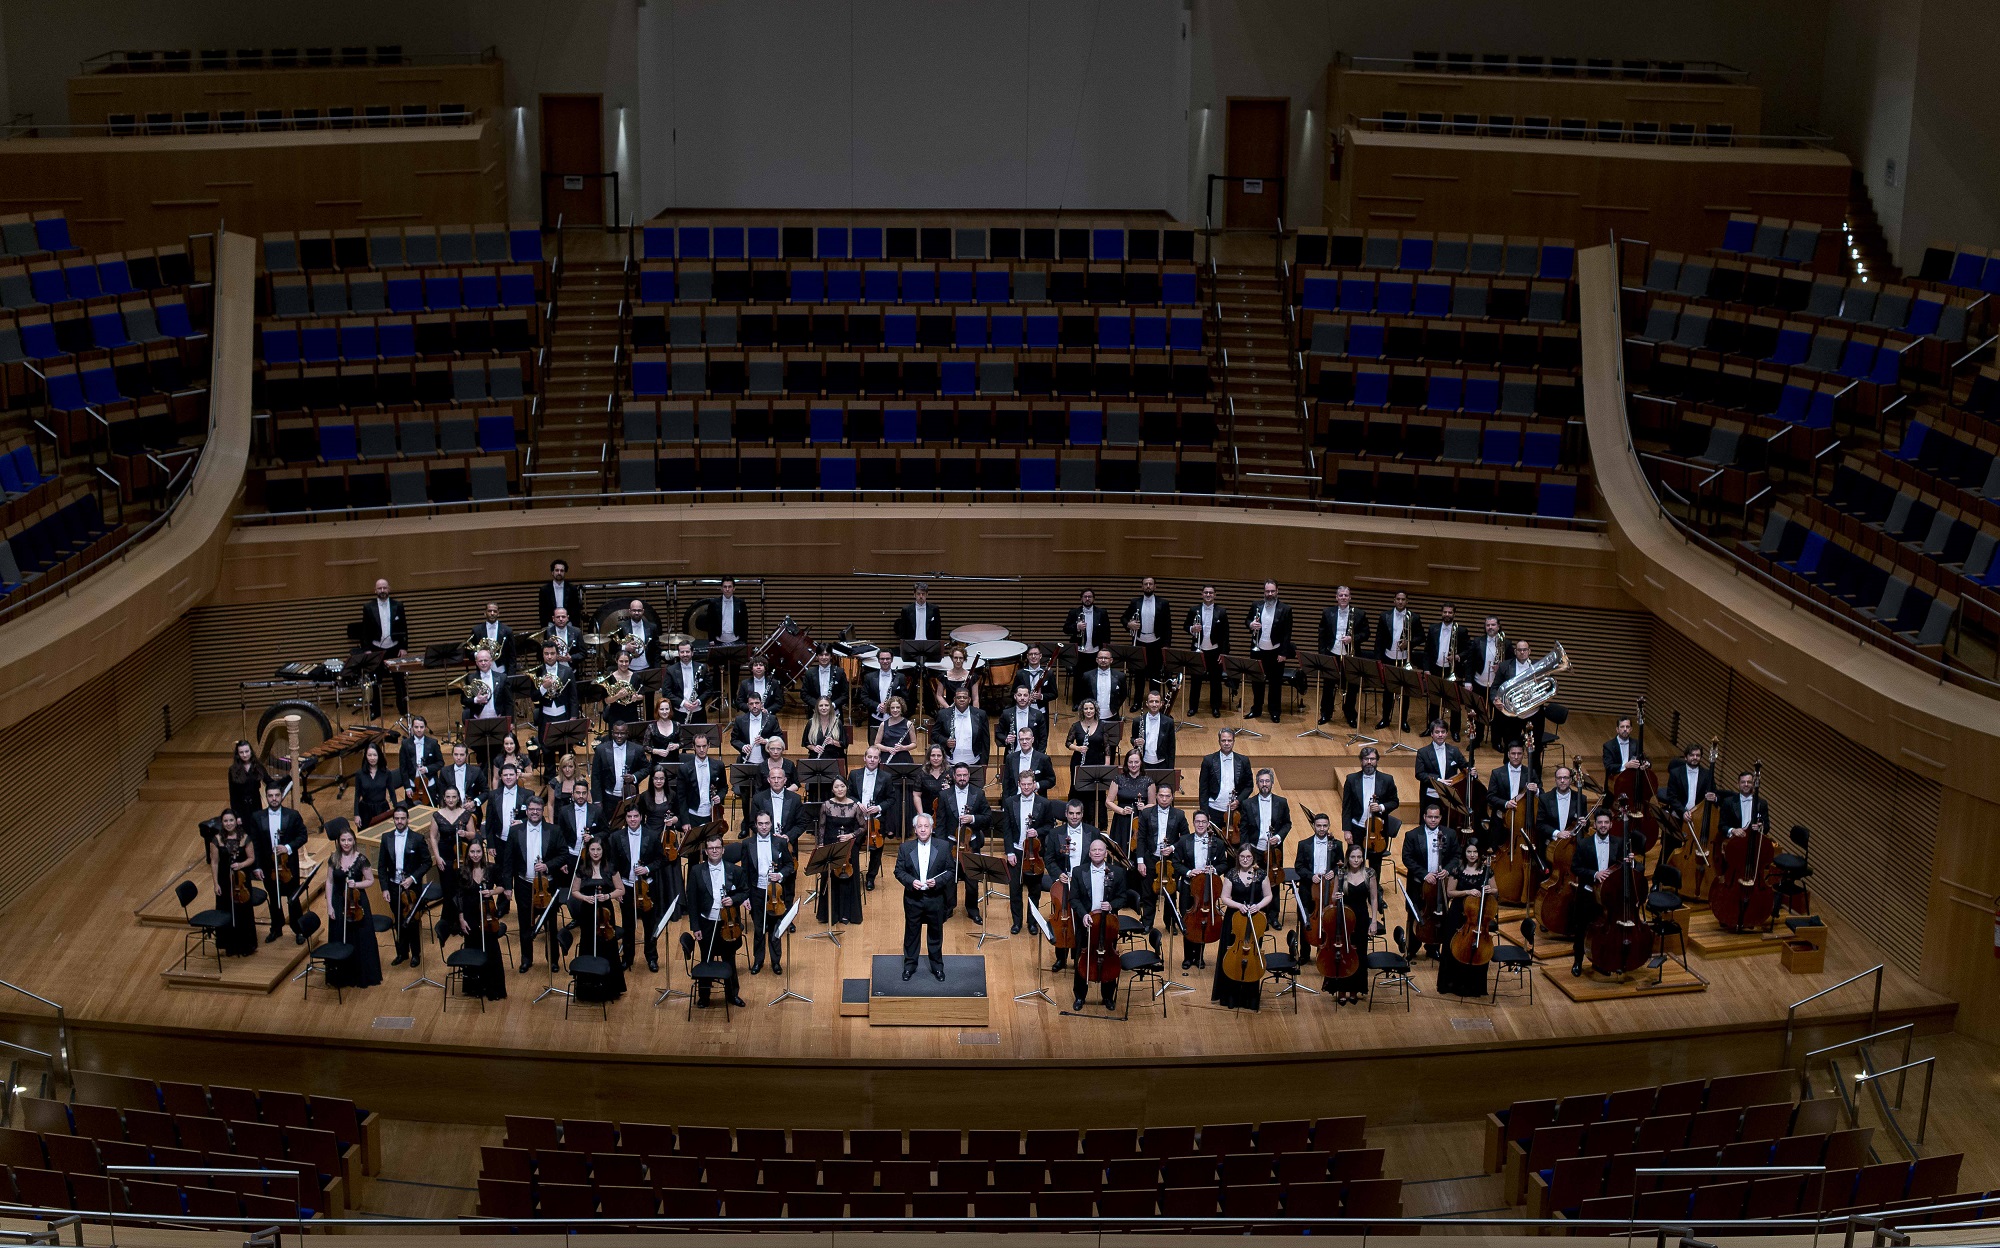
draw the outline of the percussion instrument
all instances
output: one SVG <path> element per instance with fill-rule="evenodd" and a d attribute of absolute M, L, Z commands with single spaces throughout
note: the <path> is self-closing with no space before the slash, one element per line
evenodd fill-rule
<path fill-rule="evenodd" d="M 986 686 L 993 688 L 1006 688 L 1011 686 L 1022 657 L 1028 648 L 1026 643 L 1008 640 L 974 642 L 968 648 L 968 657 L 974 664 L 983 663 L 987 670 Z"/>
<path fill-rule="evenodd" d="M 857 642 L 834 646 L 834 650 L 839 666 L 851 684 L 859 680 L 864 670 L 875 670 L 879 647 L 871 643 Z"/>
<path fill-rule="evenodd" d="M 1009 630 L 1002 626 L 987 624 L 964 625 L 950 631 L 951 640 L 970 647 L 976 644 L 1006 640 L 1009 636 Z"/>
<path fill-rule="evenodd" d="M 685 644 L 692 646 L 696 644 L 696 639 L 689 634 L 681 633 L 671 633 L 662 635 L 659 639 L 664 650 L 677 650 L 680 645 Z"/>
<path fill-rule="evenodd" d="M 752 652 L 751 659 L 763 657 L 771 674 L 787 684 L 794 684 L 812 662 L 814 655 L 814 645 L 809 631 L 795 623 L 790 616 Z"/>

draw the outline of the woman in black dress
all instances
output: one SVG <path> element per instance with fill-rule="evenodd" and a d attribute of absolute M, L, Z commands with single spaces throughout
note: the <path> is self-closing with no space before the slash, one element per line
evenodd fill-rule
<path fill-rule="evenodd" d="M 262 882 L 262 872 L 256 868 L 254 851 L 243 833 L 243 826 L 234 811 L 226 810 L 219 817 L 220 828 L 216 843 L 216 879 L 215 908 L 231 914 L 231 924 L 217 933 L 217 944 L 221 955 L 243 957 L 255 953 L 259 945 L 257 922 L 257 884 Z"/>
<path fill-rule="evenodd" d="M 570 911 L 578 930 L 572 956 L 590 955 L 605 959 L 610 969 L 605 975 L 577 975 L 577 1000 L 589 1002 L 603 1002 L 618 999 L 627 990 L 621 955 L 616 936 L 618 906 L 627 892 L 622 878 L 605 857 L 603 838 L 593 836 L 587 841 L 570 886 Z M 605 918 L 608 914 L 613 936 L 608 944 L 603 940 Z"/>
<path fill-rule="evenodd" d="M 486 951 L 488 955 L 484 967 L 467 969 L 463 975 L 463 989 L 466 994 L 498 1001 L 506 998 L 505 949 L 498 930 L 489 931 L 481 902 L 490 900 L 493 908 L 492 927 L 497 928 L 508 907 L 508 895 L 502 875 L 488 859 L 488 847 L 482 839 L 469 840 L 454 886 L 459 913 L 458 926 L 465 938 L 463 947 Z"/>
<path fill-rule="evenodd" d="M 877 730 L 874 743 L 882 749 L 882 762 L 886 764 L 910 761 L 913 750 L 913 731 L 906 716 L 907 709 L 902 698 L 892 696 L 884 706 L 884 720 Z"/>
<path fill-rule="evenodd" d="M 1066 739 L 1066 745 L 1071 753 L 1069 776 L 1070 784 L 1069 799 L 1083 801 L 1087 821 L 1099 828 L 1104 827 L 1105 801 L 1103 792 L 1080 793 L 1076 786 L 1076 773 L 1080 766 L 1102 766 L 1107 764 L 1111 751 L 1117 745 L 1116 732 L 1101 720 L 1095 699 L 1086 699 L 1080 704 L 1078 719 L 1073 722 Z"/>
<path fill-rule="evenodd" d="M 464 806 L 458 788 L 448 785 L 435 795 L 441 804 L 434 809 L 428 839 L 443 891 L 438 919 L 443 930 L 456 930 L 457 892 L 449 884 L 464 857 L 464 847 L 467 840 L 478 834 L 478 827 L 470 809 Z"/>
<path fill-rule="evenodd" d="M 838 924 L 860 924 L 863 918 L 860 874 L 856 866 L 860 848 L 858 837 L 861 827 L 858 803 L 851 798 L 844 777 L 832 781 L 830 795 L 820 808 L 817 842 L 821 847 L 844 842 L 850 845 L 845 877 L 830 871 L 827 876 L 826 887 L 816 908 L 820 922 L 828 922 L 828 896 L 832 901 L 831 922 Z"/>
<path fill-rule="evenodd" d="M 264 788 L 270 777 L 256 755 L 253 746 L 246 740 L 238 740 L 235 744 L 232 762 L 228 770 L 229 808 L 235 812 L 239 821 L 246 822 L 265 806 Z"/>
<path fill-rule="evenodd" d="M 942 745 L 934 744 L 928 748 L 924 765 L 915 776 L 909 789 L 915 813 L 935 817 L 937 804 L 943 788 L 949 783 L 945 765 L 945 752 Z"/>
<path fill-rule="evenodd" d="M 326 984 L 337 987 L 369 987 L 380 983 L 383 979 L 377 939 L 368 892 L 375 884 L 375 872 L 366 855 L 359 850 L 353 829 L 342 829 L 330 864 L 331 874 L 326 894 L 328 939 L 349 945 L 353 951 L 348 958 L 327 964 Z"/>
<path fill-rule="evenodd" d="M 522 752 L 519 737 L 511 732 L 503 735 L 500 752 L 489 775 L 496 777 L 508 765 L 515 766 L 520 776 L 520 781 L 523 786 L 529 786 L 529 773 L 533 769 L 529 760 Z"/>
<path fill-rule="evenodd" d="M 1225 889 L 1220 898 L 1221 908 L 1227 920 L 1218 953 L 1215 982 L 1211 999 L 1231 1009 L 1260 1010 L 1262 991 L 1262 972 L 1260 966 L 1253 966 L 1253 977 L 1246 981 L 1236 981 L 1225 975 L 1223 969 L 1233 937 L 1233 916 L 1238 913 L 1250 915 L 1267 912 L 1273 898 L 1269 878 L 1257 868 L 1254 848 L 1246 844 L 1238 847 L 1233 868 L 1225 877 Z"/>
<path fill-rule="evenodd" d="M 662 699 L 657 708 L 656 717 L 648 723 L 643 744 L 647 757 L 655 768 L 677 766 L 680 756 L 680 747 L 678 739 L 678 726 L 674 718 L 674 707 L 671 699 Z"/>
<path fill-rule="evenodd" d="M 1109 835 L 1115 845 L 1131 850 L 1131 824 L 1135 811 L 1149 802 L 1153 781 L 1144 774 L 1143 755 L 1137 749 L 1128 751 L 1112 788 L 1103 796 L 1113 819 Z"/>
<path fill-rule="evenodd" d="M 1365 951 L 1369 935 L 1380 933 L 1382 925 L 1374 916 L 1378 913 L 1376 878 L 1368 869 L 1365 842 L 1354 842 L 1347 846 L 1344 864 L 1338 877 L 1340 902 L 1348 907 L 1353 942 Z M 1364 957 L 1362 965 L 1350 976 L 1327 980 L 1323 989 L 1333 996 L 1336 1004 L 1357 1004 L 1367 992 L 1367 970 Z"/>
<path fill-rule="evenodd" d="M 838 710 L 829 698 L 820 697 L 809 715 L 802 736 L 806 759 L 840 761 L 844 764 L 847 732 Z M 807 801 L 824 801 L 828 789 L 824 782 L 817 782 L 810 786 Z"/>
<path fill-rule="evenodd" d="M 353 820 L 356 828 L 365 828 L 388 815 L 393 798 L 394 775 L 386 765 L 381 747 L 377 744 L 371 743 L 364 748 L 362 763 L 354 778 Z"/>
<path fill-rule="evenodd" d="M 1485 854 L 1476 839 L 1469 839 L 1463 844 L 1461 865 L 1449 874 L 1445 882 L 1447 901 L 1444 919 L 1444 933 L 1439 955 L 1437 990 L 1441 994 L 1480 998 L 1487 994 L 1488 965 L 1469 965 L 1458 962 L 1452 954 L 1452 936 L 1464 923 L 1463 898 L 1477 898 L 1482 891 L 1491 892 L 1493 888 Z M 1496 897 L 1488 900 L 1487 905 L 1498 906 Z"/>
<path fill-rule="evenodd" d="M 933 679 L 933 691 L 941 699 L 937 711 L 952 706 L 958 689 L 968 689 L 971 693 L 970 705 L 979 706 L 981 681 L 978 672 L 968 666 L 968 652 L 965 646 L 954 643 L 947 653 L 945 667 Z"/>

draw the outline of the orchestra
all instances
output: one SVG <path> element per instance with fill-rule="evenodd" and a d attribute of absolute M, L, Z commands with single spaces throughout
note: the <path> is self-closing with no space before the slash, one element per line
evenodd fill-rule
<path fill-rule="evenodd" d="M 1338 793 L 1338 809 L 1294 812 L 1284 751 L 1254 764 L 1228 725 L 1185 777 L 1174 704 L 1189 675 L 1188 710 L 1222 714 L 1233 627 L 1249 636 L 1247 721 L 1281 720 L 1283 685 L 1301 683 L 1292 612 L 1271 580 L 1237 621 L 1210 584 L 1179 617 L 1151 575 L 1114 621 L 1086 588 L 1053 641 L 982 653 L 990 629 L 950 632 L 923 583 L 895 616 L 893 644 L 817 643 L 791 619 L 761 643 L 731 578 L 681 617 L 700 637 L 671 632 L 645 600 L 622 595 L 591 616 L 560 559 L 539 589 L 541 630 L 517 638 L 493 601 L 455 652 L 466 670 L 446 687 L 459 721 L 435 736 L 425 715 L 404 715 L 394 736 L 361 749 L 352 827 L 343 830 L 325 880 L 330 923 L 384 912 L 398 964 L 420 968 L 430 938 L 491 954 L 475 990 L 505 996 L 502 935 L 512 934 L 520 972 L 600 949 L 616 973 L 595 989 L 615 997 L 626 971 L 661 972 L 660 935 L 685 923 L 687 961 L 722 968 L 695 984 L 700 1006 L 716 987 L 738 1005 L 737 950 L 746 946 L 750 975 L 785 972 L 780 922 L 797 907 L 829 928 L 862 924 L 886 856 L 904 896 L 903 978 L 915 976 L 924 944 L 933 976 L 944 980 L 943 933 L 961 901 L 972 926 L 1004 858 L 1011 936 L 1035 910 L 1056 934 L 1052 970 L 1071 972 L 1075 1011 L 1117 1001 L 1119 916 L 1180 940 L 1182 970 L 1216 968 L 1215 1002 L 1255 1010 L 1266 956 L 1291 940 L 1298 966 L 1319 965 L 1330 1005 L 1354 1004 L 1367 992 L 1353 955 L 1381 942 L 1438 961 L 1441 992 L 1483 994 L 1495 918 L 1503 905 L 1555 917 L 1541 929 L 1569 945 L 1578 976 L 1615 906 L 1644 884 L 1652 819 L 1681 847 L 1706 807 L 1702 856 L 1742 863 L 1742 888 L 1763 888 L 1772 818 L 1755 768 L 1719 790 L 1713 754 L 1692 743 L 1656 780 L 1644 752 L 1643 717 L 1619 717 L 1595 778 L 1558 759 L 1544 782 L 1542 730 L 1562 647 L 1542 659 L 1489 615 L 1475 633 L 1446 602 L 1429 626 L 1406 591 L 1372 615 L 1344 585 L 1320 614 L 1316 654 L 1372 661 L 1321 668 L 1318 722 L 1357 725 L 1364 686 L 1381 696 L 1376 730 L 1408 730 L 1412 702 L 1425 707 L 1424 739 L 1409 743 L 1419 821 L 1405 829 L 1398 786 L 1374 743 L 1310 787 Z M 267 908 L 267 943 L 300 923 L 307 831 L 280 766 L 243 741 L 231 754 L 229 808 L 210 832 L 215 895 L 234 920 L 224 955 L 254 955 L 253 908 Z M 349 634 L 382 663 L 412 653 L 409 612 L 381 580 Z M 378 673 L 408 710 L 402 669 Z M 1071 761 L 1066 784 L 1049 758 L 1056 739 Z M 1477 752 L 1488 740 L 1503 753 L 1484 770 Z M 1283 937 L 1289 908 L 1304 929 Z M 785 757 L 795 732 L 804 762 Z"/>

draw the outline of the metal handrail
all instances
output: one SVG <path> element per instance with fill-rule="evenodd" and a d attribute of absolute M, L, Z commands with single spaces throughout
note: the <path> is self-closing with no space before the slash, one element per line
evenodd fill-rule
<path fill-rule="evenodd" d="M 1840 1042 L 1807 1052 L 1803 1057 L 1798 1071 L 1802 1094 L 1810 1094 L 1808 1069 L 1813 1058 L 1827 1053 L 1859 1048 L 1875 1041 L 1901 1033 L 1904 1037 L 1902 1061 L 1909 1064 L 1914 1034 L 1914 1024 L 1908 1023 L 1896 1027 L 1879 1031 L 1848 1041 Z M 1902 1087 L 1899 1083 L 1897 1106 L 1901 1107 Z"/>
<path fill-rule="evenodd" d="M 363 66 L 342 64 L 336 51 L 331 65 L 306 65 L 302 44 L 296 51 L 298 64 L 291 66 L 277 66 L 270 63 L 273 57 L 266 53 L 262 70 L 372 69 L 379 70 L 425 65 L 482 64 L 498 58 L 497 45 L 490 45 L 475 53 L 399 53 L 394 61 L 376 62 L 371 44 L 369 62 Z M 135 75 L 223 72 L 215 69 L 201 69 L 198 58 L 192 58 L 186 68 L 165 69 L 163 62 L 131 62 L 130 58 L 137 52 L 146 52 L 156 56 L 188 49 L 112 49 L 79 61 L 79 74 L 97 74 L 112 72 L 105 68 L 91 69 L 95 65 L 143 63 L 151 65 L 148 69 L 122 71 Z"/>
<path fill-rule="evenodd" d="M 1787 1010 L 1786 1023 L 1780 1061 L 1789 1067 L 1796 1012 L 1802 1007 L 1818 999 L 1870 976 L 1875 976 L 1874 994 L 1870 1012 L 1869 1026 L 1872 1033 L 1878 1023 L 1885 964 L 1878 964 L 1873 967 L 1817 992 L 1790 1005 Z"/>
<path fill-rule="evenodd" d="M 66 1021 L 66 1010 L 61 1004 L 0 978 L 0 988 L 5 988 L 51 1008 L 56 1012 L 57 1036 L 57 1048 L 53 1055 L 6 1042 L 7 1047 L 30 1053 L 51 1062 L 52 1068 L 62 1082 L 71 1082 L 71 1053 Z"/>
<path fill-rule="evenodd" d="M 1857 1092 L 1862 1084 L 1871 1084 L 1891 1074 L 1904 1074 L 1911 1069 L 1922 1068 L 1925 1073 L 1924 1095 L 1920 1113 L 1919 1128 L 1916 1144 L 1921 1145 L 1925 1140 L 1936 1058 L 1932 1056 L 1882 1071 L 1860 1073 L 1853 1077 Z M 1850 1109 L 1850 1125 L 1858 1127 L 1859 1108 L 1858 1097 Z M 1902 1098 L 1900 1088 L 1896 1104 L 1900 1108 Z"/>

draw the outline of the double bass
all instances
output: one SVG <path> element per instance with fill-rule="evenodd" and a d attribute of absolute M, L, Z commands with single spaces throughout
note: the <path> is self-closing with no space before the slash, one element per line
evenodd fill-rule
<path fill-rule="evenodd" d="M 1116 912 L 1108 911 L 1091 911 L 1085 915 L 1086 932 L 1082 945 L 1077 954 L 1077 973 L 1085 983 L 1116 984 L 1122 966 L 1117 951 L 1119 927 Z"/>
<path fill-rule="evenodd" d="M 1693 899 L 1705 897 L 1714 882 L 1716 855 L 1721 848 L 1727 832 L 1720 803 L 1703 800 L 1687 813 L 1679 834 L 1679 842 L 1665 860 L 1681 874 L 1682 883 L 1679 891 L 1684 898 Z M 1707 764 L 1712 771 L 1720 756 L 1720 737 L 1712 737 L 1707 754 Z"/>
<path fill-rule="evenodd" d="M 1755 820 L 1738 836 L 1726 836 L 1719 854 L 1709 898 L 1712 914 L 1725 930 L 1740 932 L 1769 928 L 1774 916 L 1777 899 L 1775 860 L 1778 846 L 1760 820 Z M 1753 796 L 1761 786 L 1761 759 L 1753 767 Z"/>
<path fill-rule="evenodd" d="M 1615 799 L 1623 799 L 1629 812 L 1633 831 L 1639 832 L 1643 842 L 1642 852 L 1649 849 L 1659 840 L 1660 828 L 1654 809 L 1659 791 L 1659 781 L 1645 752 L 1644 741 L 1646 698 L 1642 696 L 1637 699 L 1633 756 L 1640 760 L 1640 767 L 1623 769 L 1605 779 L 1606 803 L 1615 803 Z"/>
<path fill-rule="evenodd" d="M 1491 868 L 1492 881 L 1501 898 L 1517 905 L 1528 905 L 1537 882 L 1533 830 L 1535 801 L 1525 788 L 1511 809 L 1502 810 L 1502 837 L 1500 845 L 1494 850 Z"/>
<path fill-rule="evenodd" d="M 1646 891 L 1643 869 L 1639 862 L 1627 855 L 1596 888 L 1600 912 L 1587 935 L 1592 969 L 1607 975 L 1622 975 L 1646 965 L 1652 954 L 1655 934 L 1640 910 Z M 1621 836 L 1629 838 L 1629 833 L 1621 831 Z"/>
<path fill-rule="evenodd" d="M 1075 946 L 1074 916 L 1069 905 L 1069 884 L 1067 878 L 1058 878 L 1051 885 L 1048 892 L 1051 909 L 1051 942 L 1059 949 L 1069 949 Z"/>

